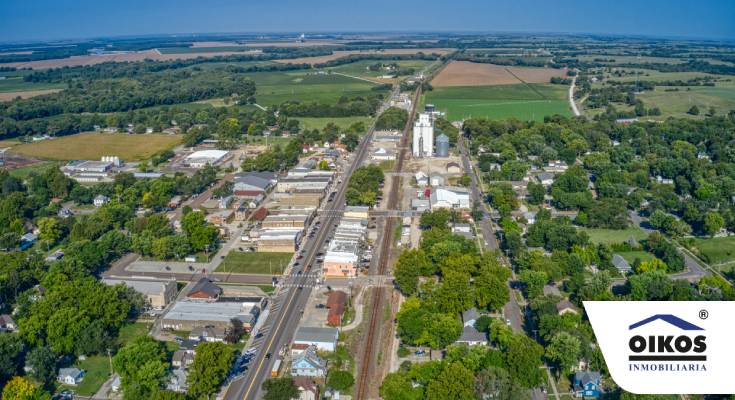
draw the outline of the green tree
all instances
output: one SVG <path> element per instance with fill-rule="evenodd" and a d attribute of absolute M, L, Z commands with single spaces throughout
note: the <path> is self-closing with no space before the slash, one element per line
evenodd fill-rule
<path fill-rule="evenodd" d="M 700 111 L 698 107 L 695 105 L 694 104 L 687 112 L 688 114 L 693 115 L 699 115 Z"/>
<path fill-rule="evenodd" d="M 533 182 L 529 182 L 527 187 L 529 194 L 529 202 L 532 204 L 538 205 L 542 203 L 544 199 L 544 195 L 546 194 L 546 189 L 542 184 Z"/>
<path fill-rule="evenodd" d="M 454 362 L 446 366 L 437 377 L 437 378 L 428 385 L 426 395 L 426 400 L 468 399 L 474 398 L 473 383 L 473 375 L 471 371 L 466 368 L 459 362 Z"/>
<path fill-rule="evenodd" d="M 706 213 L 704 220 L 704 226 L 705 230 L 709 235 L 713 236 L 721 230 L 725 223 L 723 217 L 717 212 L 712 212 Z"/>
<path fill-rule="evenodd" d="M 142 336 L 119 350 L 113 359 L 114 370 L 121 376 L 121 384 L 125 399 L 136 399 L 145 398 L 158 391 L 164 380 L 168 366 L 166 350 L 162 343 L 148 336 Z"/>
<path fill-rule="evenodd" d="M 45 217 L 38 220 L 39 236 L 40 239 L 52 245 L 56 243 L 62 237 L 63 233 L 63 229 L 61 225 L 56 218 L 50 217 Z"/>
<path fill-rule="evenodd" d="M 581 351 L 581 344 L 579 339 L 566 332 L 562 331 L 553 336 L 550 343 L 546 349 L 546 357 L 553 361 L 558 367 L 563 374 L 572 370 L 577 363 L 580 351 Z"/>
<path fill-rule="evenodd" d="M 524 287 L 527 298 L 533 299 L 543 294 L 543 289 L 548 281 L 548 275 L 543 271 L 523 270 L 519 275 L 519 280 L 526 286 Z"/>
<path fill-rule="evenodd" d="M 34 386 L 30 381 L 23 377 L 15 376 L 4 386 L 2 393 L 2 398 L 5 400 L 46 400 L 50 399 L 50 395 L 41 389 Z"/>
<path fill-rule="evenodd" d="M 262 388 L 264 392 L 263 400 L 288 400 L 297 398 L 299 395 L 299 391 L 291 377 L 284 377 L 282 378 L 274 378 L 263 381 Z"/>
<path fill-rule="evenodd" d="M 4 333 L 0 335 L 0 386 L 5 383 L 7 379 L 14 375 L 18 370 L 20 359 L 23 349 L 23 344 L 19 336 L 13 333 Z"/>
<path fill-rule="evenodd" d="M 500 277 L 488 271 L 482 271 L 475 279 L 474 285 L 476 302 L 478 307 L 485 308 L 489 310 L 500 310 L 509 300 L 509 291 L 504 280 Z"/>
<path fill-rule="evenodd" d="M 491 367 L 480 371 L 474 378 L 474 389 L 476 398 L 481 399 L 488 398 L 502 400 L 523 400 L 529 397 L 528 391 L 517 385 L 511 378 L 507 371 L 501 368 Z"/>
<path fill-rule="evenodd" d="M 333 370 L 329 372 L 327 379 L 327 385 L 332 388 L 336 390 L 342 391 L 346 391 L 354 385 L 354 379 L 353 375 L 349 371 L 339 370 Z"/>
<path fill-rule="evenodd" d="M 387 375 L 381 384 L 380 389 L 380 396 L 385 400 L 420 400 L 424 398 L 423 388 L 421 387 L 414 388 L 412 385 L 412 381 L 406 372 L 395 372 Z"/>
<path fill-rule="evenodd" d="M 542 363 L 541 358 L 544 352 L 542 347 L 524 334 L 517 334 L 512 337 L 505 353 L 505 360 L 508 371 L 515 382 L 526 388 L 531 388 L 539 385 L 542 381 L 542 377 L 540 367 Z"/>
<path fill-rule="evenodd" d="M 396 282 L 402 293 L 407 296 L 414 295 L 418 289 L 418 276 L 428 276 L 434 273 L 434 267 L 422 249 L 410 249 L 402 252 L 398 259 L 394 268 L 394 274 Z"/>
<path fill-rule="evenodd" d="M 208 398 L 217 391 L 226 377 L 233 360 L 233 354 L 231 349 L 223 343 L 215 342 L 202 343 L 198 346 L 194 361 L 190 367 L 187 380 L 189 387 L 188 392 L 190 396 L 198 398 Z"/>
<path fill-rule="evenodd" d="M 44 385 L 47 385 L 53 382 L 56 377 L 56 355 L 47 347 L 35 347 L 27 354 L 26 363 L 32 367 L 31 376 Z"/>

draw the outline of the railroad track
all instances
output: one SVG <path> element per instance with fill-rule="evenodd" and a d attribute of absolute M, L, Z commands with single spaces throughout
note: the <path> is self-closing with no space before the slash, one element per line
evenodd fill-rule
<path fill-rule="evenodd" d="M 384 298 L 385 288 L 375 288 L 373 292 L 368 330 L 360 365 L 360 371 L 355 392 L 357 400 L 367 399 L 368 385 L 368 379 L 374 365 L 374 351 L 377 327 Z M 380 254 L 377 266 L 377 271 L 373 271 L 375 275 L 385 275 L 390 257 L 390 250 L 393 238 L 393 226 L 392 221 L 399 217 L 386 217 L 384 222 Z M 394 172 L 401 172 L 408 147 L 411 129 L 415 115 L 416 109 L 421 93 L 421 87 L 417 87 L 415 94 L 411 112 L 407 121 L 401 140 L 401 148 Z M 398 208 L 401 176 L 394 176 L 391 182 L 390 190 L 387 201 L 387 210 L 394 210 Z"/>

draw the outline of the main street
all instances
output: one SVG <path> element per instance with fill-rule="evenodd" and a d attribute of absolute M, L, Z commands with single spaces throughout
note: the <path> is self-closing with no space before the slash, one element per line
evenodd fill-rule
<path fill-rule="evenodd" d="M 265 334 L 251 345 L 258 350 L 250 362 L 248 371 L 242 376 L 231 383 L 225 394 L 225 399 L 254 399 L 261 398 L 261 384 L 270 377 L 271 368 L 278 356 L 278 351 L 290 344 L 311 291 L 313 275 L 309 274 L 317 254 L 324 245 L 329 234 L 339 219 L 339 214 L 327 212 L 319 218 L 321 223 L 314 239 L 307 242 L 303 248 L 304 256 L 301 268 L 293 268 L 290 275 L 297 277 L 291 281 L 292 285 L 282 286 L 270 304 L 270 311 L 261 331 Z M 360 166 L 365 159 L 375 130 L 373 122 L 356 149 L 354 157 L 342 176 L 342 183 L 338 185 L 337 194 L 332 202 L 325 207 L 328 212 L 340 209 L 344 206 L 344 197 L 349 179 L 356 168 Z M 395 89 L 376 115 L 378 115 L 397 93 Z"/>
<path fill-rule="evenodd" d="M 470 187 L 473 204 L 479 205 L 482 213 L 482 217 L 478 223 L 483 236 L 485 249 L 491 251 L 498 250 L 499 246 L 493 230 L 491 224 L 490 214 L 479 186 L 479 180 L 477 176 L 476 171 L 472 166 L 465 143 L 465 138 L 460 135 L 458 144 L 465 173 L 469 174 L 471 181 Z M 511 269 L 511 279 L 507 283 L 509 291 L 509 301 L 503 306 L 503 313 L 506 319 L 510 321 L 511 326 L 515 332 L 523 332 L 523 317 L 520 307 L 517 302 L 514 291 L 511 286 L 511 282 L 516 279 L 514 271 L 511 264 L 507 262 L 507 266 Z"/>

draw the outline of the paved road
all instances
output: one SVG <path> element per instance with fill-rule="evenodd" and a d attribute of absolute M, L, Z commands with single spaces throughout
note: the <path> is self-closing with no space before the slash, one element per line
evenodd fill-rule
<path fill-rule="evenodd" d="M 574 100 L 574 91 L 576 83 L 577 77 L 578 76 L 574 76 L 570 85 L 568 95 L 570 106 L 575 116 L 581 116 L 581 114 Z"/>
<path fill-rule="evenodd" d="M 471 181 L 470 189 L 473 203 L 481 205 L 481 210 L 483 214 L 482 220 L 478 221 L 483 237 L 486 250 L 498 250 L 499 246 L 494 231 L 491 225 L 490 214 L 484 201 L 482 193 L 478 185 L 478 178 L 476 172 L 469 159 L 464 137 L 460 137 L 458 144 L 464 169 L 470 175 Z M 511 279 L 507 283 L 510 296 L 510 301 L 503 306 L 503 313 L 506 319 L 510 321 L 511 326 L 515 332 L 523 332 L 523 318 L 522 313 L 515 296 L 515 292 L 511 287 L 511 281 L 515 280 L 515 273 L 511 265 L 508 263 L 512 273 Z"/>
<path fill-rule="evenodd" d="M 292 274 L 296 275 L 295 285 L 283 287 L 279 290 L 271 304 L 270 313 L 261 330 L 265 334 L 251 345 L 258 349 L 255 356 L 249 365 L 249 370 L 240 378 L 233 381 L 225 394 L 225 399 L 257 399 L 262 397 L 261 388 L 262 382 L 269 378 L 272 365 L 278 357 L 278 351 L 290 344 L 310 294 L 313 280 L 310 268 L 330 232 L 339 218 L 335 213 L 328 213 L 320 217 L 321 223 L 314 240 L 309 242 L 303 247 L 304 255 L 302 266 L 293 269 Z M 364 136 L 355 152 L 352 163 L 346 168 L 341 184 L 338 186 L 336 198 L 326 206 L 328 210 L 342 208 L 348 180 L 352 173 L 364 160 L 374 132 L 374 123 Z M 390 97 L 383 106 L 389 103 Z M 265 356 L 271 354 L 270 358 Z"/>

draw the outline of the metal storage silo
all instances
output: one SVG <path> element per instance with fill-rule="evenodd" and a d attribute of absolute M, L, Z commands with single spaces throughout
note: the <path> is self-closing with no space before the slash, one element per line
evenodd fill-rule
<path fill-rule="evenodd" d="M 449 151 L 449 139 L 446 135 L 442 134 L 437 137 L 436 142 L 436 157 L 448 157 Z"/>

